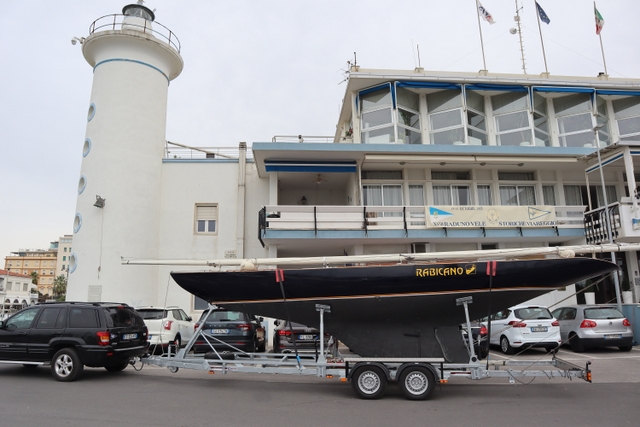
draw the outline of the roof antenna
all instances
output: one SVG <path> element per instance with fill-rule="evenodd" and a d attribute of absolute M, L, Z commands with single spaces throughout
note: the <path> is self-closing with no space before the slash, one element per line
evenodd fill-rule
<path fill-rule="evenodd" d="M 508 31 L 513 35 L 518 34 L 519 38 L 520 49 L 521 55 L 522 67 L 524 74 L 527 74 L 526 69 L 524 50 L 523 40 L 521 28 L 521 23 L 520 18 L 519 11 L 523 9 L 523 7 L 518 7 L 518 0 L 515 0 L 516 10 L 516 16 L 513 18 L 517 25 L 517 28 L 513 27 Z"/>
<path fill-rule="evenodd" d="M 422 70 L 421 63 L 419 47 L 419 45 L 416 45 L 417 47 L 418 66 L 418 69 Z"/>

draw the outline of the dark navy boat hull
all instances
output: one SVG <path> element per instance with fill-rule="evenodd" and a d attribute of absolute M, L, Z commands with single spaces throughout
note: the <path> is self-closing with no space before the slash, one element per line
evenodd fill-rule
<path fill-rule="evenodd" d="M 443 357 L 452 362 L 461 362 L 460 349 L 447 344 L 454 328 L 458 337 L 457 325 L 465 321 L 464 308 L 456 304 L 456 299 L 471 295 L 474 301 L 469 305 L 470 319 L 476 319 L 520 303 L 561 287 L 615 270 L 614 263 L 588 258 L 571 258 L 507 261 L 497 261 L 496 276 L 491 277 L 486 274 L 487 262 L 401 265 L 284 270 L 283 286 L 285 301 L 275 271 L 225 272 L 171 272 L 173 279 L 188 292 L 217 305 L 262 316 L 284 319 L 289 315 L 292 321 L 319 328 L 319 317 L 315 304 L 329 305 L 332 311 L 324 316 L 325 330 L 339 339 L 358 355 L 373 357 Z"/>

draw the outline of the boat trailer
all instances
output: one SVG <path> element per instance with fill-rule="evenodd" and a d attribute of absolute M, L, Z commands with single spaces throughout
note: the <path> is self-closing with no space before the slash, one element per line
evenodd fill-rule
<path fill-rule="evenodd" d="M 171 347 L 166 355 L 149 355 L 140 359 L 142 366 L 146 364 L 165 367 L 175 374 L 180 368 L 200 370 L 213 374 L 217 373 L 226 374 L 234 372 L 303 375 L 325 378 L 337 378 L 344 383 L 350 381 L 356 394 L 363 399 L 376 399 L 382 397 L 389 383 L 397 383 L 406 398 L 412 400 L 424 400 L 429 398 L 436 384 L 446 384 L 451 378 L 465 378 L 473 380 L 481 380 L 491 378 L 506 378 L 511 384 L 526 378 L 544 377 L 549 378 L 576 378 L 591 382 L 590 361 L 583 368 L 558 358 L 553 353 L 550 360 L 528 360 L 480 361 L 474 353 L 473 340 L 464 339 L 469 355 L 469 362 L 460 364 L 447 363 L 444 358 L 401 358 L 345 357 L 339 353 L 337 342 L 324 349 L 324 339 L 319 339 L 320 349 L 315 353 L 246 353 L 228 344 L 230 351 L 217 351 L 211 343 L 220 340 L 204 331 L 202 322 L 188 343 L 176 353 L 172 353 Z M 212 351 L 205 353 L 195 353 L 191 351 L 198 338 L 209 343 Z M 464 305 L 467 316 L 467 330 L 471 332 L 467 304 L 471 302 L 470 297 L 460 298 L 458 305 Z M 316 305 L 320 315 L 320 332 L 323 333 L 323 314 L 331 308 L 323 305 Z M 210 305 L 209 312 L 216 307 Z"/>

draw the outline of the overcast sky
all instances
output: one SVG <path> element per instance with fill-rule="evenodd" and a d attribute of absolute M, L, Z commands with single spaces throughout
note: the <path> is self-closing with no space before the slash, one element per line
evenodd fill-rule
<path fill-rule="evenodd" d="M 184 71 L 169 87 L 167 140 L 203 147 L 237 147 L 238 142 L 267 142 L 275 135 L 333 135 L 344 91 L 344 70 L 357 52 L 357 63 L 364 68 L 412 69 L 418 64 L 416 49 L 419 45 L 421 66 L 427 70 L 475 72 L 483 68 L 478 29 L 475 0 L 385 0 L 259 1 L 149 0 L 144 5 L 156 11 L 156 21 L 171 29 L 181 41 Z M 127 0 L 62 0 L 0 0 L 0 258 L 20 249 L 48 248 L 51 242 L 72 231 L 92 77 L 92 70 L 83 58 L 80 45 L 71 46 L 70 38 L 87 36 L 90 24 L 101 16 L 120 13 Z M 539 0 L 552 23 L 542 24 L 549 72 L 555 75 L 594 76 L 604 70 L 591 0 Z M 597 6 L 605 21 L 602 38 L 610 77 L 640 78 L 640 0 L 599 0 Z M 508 32 L 514 26 L 515 0 L 483 0 L 482 5 L 493 15 L 494 25 L 481 21 L 489 72 L 523 73 L 517 36 Z M 533 0 L 520 1 L 527 74 L 538 74 L 545 71 Z"/>

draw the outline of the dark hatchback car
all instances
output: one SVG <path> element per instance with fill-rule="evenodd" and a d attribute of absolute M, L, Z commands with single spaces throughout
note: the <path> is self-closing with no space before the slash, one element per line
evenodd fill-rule
<path fill-rule="evenodd" d="M 250 314 L 218 308 L 211 311 L 204 311 L 199 320 L 193 327 L 197 330 L 204 320 L 201 333 L 197 338 L 193 348 L 195 353 L 206 353 L 213 350 L 225 352 L 264 352 L 266 349 L 265 330 L 261 323 L 263 319 Z"/>
<path fill-rule="evenodd" d="M 274 329 L 273 342 L 273 353 L 290 353 L 296 350 L 300 352 L 318 352 L 320 347 L 319 334 L 318 330 L 305 325 L 293 322 L 289 323 L 282 320 L 276 320 L 276 325 Z M 324 340 L 324 349 L 328 348 L 331 336 L 325 333 Z"/>
<path fill-rule="evenodd" d="M 127 304 L 105 303 L 58 302 L 41 304 L 23 309 L 0 323 L 0 362 L 5 363 L 18 363 L 30 368 L 50 364 L 52 374 L 57 381 L 73 381 L 82 373 L 84 366 L 103 367 L 109 371 L 117 372 L 126 368 L 131 358 L 141 356 L 147 352 L 147 329 L 142 318 Z"/>
<path fill-rule="evenodd" d="M 273 335 L 273 353 L 293 353 L 296 349 L 300 352 L 318 352 L 320 349 L 320 331 L 314 328 L 295 322 L 290 323 L 285 320 L 276 320 L 276 326 Z M 324 348 L 328 349 L 331 338 L 331 335 L 324 333 Z"/>

